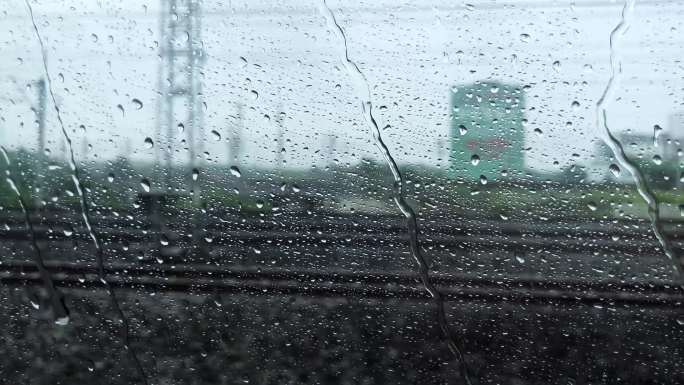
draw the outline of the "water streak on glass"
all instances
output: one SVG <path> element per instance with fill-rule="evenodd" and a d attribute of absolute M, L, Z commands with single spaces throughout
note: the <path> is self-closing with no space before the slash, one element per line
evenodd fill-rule
<path fill-rule="evenodd" d="M 341 27 L 337 22 L 334 15 L 328 6 L 325 0 L 321 0 L 319 9 L 325 18 L 329 29 L 344 47 L 343 63 L 349 75 L 353 80 L 357 94 L 361 101 L 363 115 L 374 143 L 382 155 L 394 178 L 393 190 L 395 203 L 404 216 L 407 224 L 411 255 L 418 266 L 418 272 L 424 288 L 432 297 L 437 308 L 437 321 L 442 332 L 444 341 L 460 365 L 464 383 L 471 384 L 463 352 L 451 335 L 447 322 L 443 297 L 431 281 L 429 277 L 429 267 L 421 252 L 418 237 L 418 228 L 415 213 L 404 198 L 403 189 L 403 179 L 399 169 L 387 146 L 382 139 L 380 130 L 372 111 L 372 107 L 370 87 L 365 76 L 354 61 L 350 60 L 346 36 Z"/>
<path fill-rule="evenodd" d="M 602 139 L 612 152 L 621 167 L 627 170 L 631 175 L 639 194 L 648 206 L 648 212 L 652 229 L 666 255 L 672 261 L 675 270 L 682 274 L 684 269 L 680 260 L 664 233 L 661 221 L 659 204 L 655 195 L 646 183 L 644 176 L 635 163 L 628 159 L 621 143 L 613 133 L 607 122 L 607 111 L 608 105 L 621 76 L 621 57 L 619 49 L 620 40 L 628 28 L 634 11 L 635 0 L 625 0 L 621 15 L 621 19 L 611 32 L 610 37 L 610 77 L 601 97 L 598 101 L 596 107 L 596 120 L 598 129 L 602 132 Z M 654 142 L 658 139 L 654 133 Z"/>
<path fill-rule="evenodd" d="M 23 215 L 26 229 L 30 238 L 30 243 L 34 253 L 34 262 L 38 270 L 46 290 L 47 290 L 52 307 L 53 315 L 55 319 L 55 323 L 59 325 L 66 325 L 69 320 L 69 311 L 65 303 L 63 293 L 55 286 L 50 273 L 47 269 L 40 249 L 37 243 L 36 236 L 27 208 L 25 200 L 15 182 L 11 174 L 10 168 L 11 164 L 8 154 L 5 148 L 0 146 L 0 152 L 2 152 L 3 157 L 8 168 L 6 171 L 6 181 L 9 185 L 12 191 L 16 194 L 18 203 Z"/>
<path fill-rule="evenodd" d="M 107 280 L 104 265 L 104 261 L 103 250 L 96 233 L 92 227 L 90 217 L 86 196 L 79 175 L 79 170 L 76 164 L 73 148 L 72 141 L 66 129 L 53 91 L 51 79 L 48 68 L 46 49 L 42 38 L 34 17 L 33 10 L 28 0 L 25 3 L 27 7 L 33 28 L 41 50 L 42 63 L 47 83 L 48 92 L 58 120 L 63 137 L 67 144 L 67 149 L 69 157 L 69 164 L 71 172 L 71 177 L 78 194 L 83 222 L 95 248 L 98 277 L 107 290 L 113 307 L 122 322 L 122 341 L 125 349 L 134 363 L 143 383 L 148 384 L 147 378 L 143 368 L 135 352 L 130 345 L 129 324 L 120 306 L 117 298 L 112 287 Z"/>

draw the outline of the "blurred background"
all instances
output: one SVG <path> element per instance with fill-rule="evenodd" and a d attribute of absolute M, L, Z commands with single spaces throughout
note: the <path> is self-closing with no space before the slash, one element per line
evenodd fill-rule
<path fill-rule="evenodd" d="M 396 182 L 361 111 L 364 99 L 344 65 L 345 46 L 326 22 L 318 1 L 39 1 L 0 1 L 0 138 L 3 178 L 0 184 L 0 277 L 4 325 L 0 372 L 9 383 L 292 384 L 464 384 L 460 367 L 452 358 L 438 324 L 439 307 L 424 290 L 409 245 L 410 232 L 396 203 Z M 682 66 L 684 2 L 663 0 L 637 1 L 632 13 L 621 1 L 586 0 L 380 1 L 331 1 L 327 4 L 345 34 L 347 54 L 366 78 L 379 133 L 402 174 L 403 196 L 417 216 L 419 249 L 429 265 L 431 280 L 443 294 L 451 334 L 464 352 L 472 383 L 541 384 L 684 383 L 684 291 L 680 274 L 684 232 L 684 70 Z M 607 144 L 600 116 L 605 108 L 605 123 L 630 164 L 623 163 Z M 640 193 L 630 166 L 634 166 L 645 183 Z M 599 104 L 612 78 L 612 92 Z M 611 31 L 622 22 L 611 44 Z"/>

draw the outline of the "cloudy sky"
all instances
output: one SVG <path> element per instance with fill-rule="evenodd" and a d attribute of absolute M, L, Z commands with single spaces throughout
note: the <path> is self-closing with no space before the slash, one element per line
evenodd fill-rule
<path fill-rule="evenodd" d="M 609 33 L 620 19 L 622 1 L 459 1 L 328 1 L 347 37 L 351 57 L 365 74 L 372 89 L 373 101 L 386 143 L 398 162 L 446 166 L 450 131 L 450 94 L 452 87 L 480 80 L 493 80 L 526 86 L 526 164 L 534 169 L 553 170 L 573 162 L 592 161 L 599 135 L 595 125 L 595 106 L 609 78 Z M 221 164 L 236 162 L 229 154 L 230 140 L 242 125 L 241 164 L 269 165 L 281 156 L 290 167 L 303 168 L 328 164 L 334 159 L 345 164 L 378 155 L 364 124 L 353 85 L 340 60 L 343 50 L 318 10 L 318 1 L 206 1 L 202 2 L 203 20 L 200 39 L 207 55 L 201 73 L 206 159 Z M 52 85 L 79 160 L 108 159 L 123 154 L 138 160 L 152 160 L 160 142 L 150 149 L 144 140 L 149 137 L 156 139 L 159 59 L 160 1 L 65 1 L 32 1 L 36 22 L 46 44 Z M 609 123 L 617 133 L 651 133 L 656 123 L 668 133 L 682 132 L 684 126 L 672 117 L 684 110 L 684 71 L 681 54 L 684 50 L 684 1 L 638 1 L 630 27 L 622 41 L 623 73 L 609 110 Z M 36 90 L 26 86 L 44 75 L 39 47 L 23 0 L 0 0 L 0 142 L 7 148 L 37 147 L 37 128 L 31 106 L 37 106 Z M 53 109 L 47 115 L 47 147 L 56 155 L 63 143 Z M 182 142 L 185 132 L 172 139 L 177 162 L 188 158 Z M 278 118 L 282 114 L 283 155 L 280 151 Z M 243 120 L 236 118 L 241 108 Z"/>

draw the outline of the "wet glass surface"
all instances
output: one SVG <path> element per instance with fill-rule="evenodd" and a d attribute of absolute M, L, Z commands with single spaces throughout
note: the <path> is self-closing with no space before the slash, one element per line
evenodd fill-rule
<path fill-rule="evenodd" d="M 1 382 L 43 384 L 101 383 L 126 384 L 676 384 L 684 382 L 683 246 L 684 222 L 684 72 L 682 68 L 684 3 L 664 0 L 640 1 L 386 1 L 182 1 L 28 1 L 0 1 L 0 146 L 0 291 L 3 325 L 0 366 Z"/>

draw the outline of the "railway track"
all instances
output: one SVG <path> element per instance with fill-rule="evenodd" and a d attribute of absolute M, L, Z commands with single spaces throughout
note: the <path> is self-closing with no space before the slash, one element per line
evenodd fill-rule
<path fill-rule="evenodd" d="M 264 295 L 291 295 L 302 296 L 428 300 L 418 276 L 408 273 L 389 273 L 376 271 L 354 272 L 345 270 L 333 271 L 262 269 L 233 266 L 224 267 L 204 265 L 164 266 L 147 266 L 124 264 L 108 264 L 107 269 L 108 280 L 113 287 L 144 291 Z M 684 305 L 684 286 L 674 283 L 628 283 L 617 281 L 590 282 L 578 280 L 513 279 L 443 275 L 434 275 L 433 280 L 448 301 L 474 301 L 560 304 L 566 303 L 605 306 L 678 307 Z M 46 265 L 51 272 L 56 285 L 64 288 L 87 289 L 104 289 L 97 275 L 96 265 L 80 263 L 52 263 Z M 0 266 L 0 284 L 5 285 L 42 285 L 37 269 L 31 263 L 16 261 L 4 261 Z"/>

